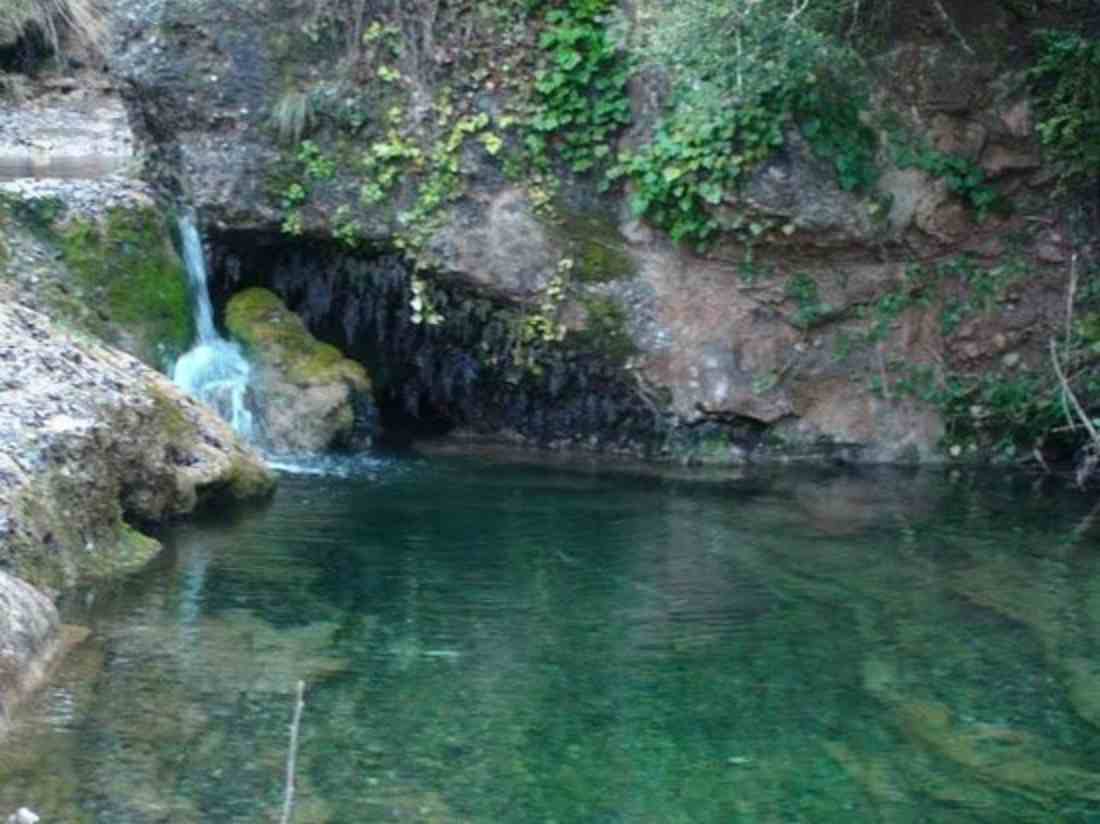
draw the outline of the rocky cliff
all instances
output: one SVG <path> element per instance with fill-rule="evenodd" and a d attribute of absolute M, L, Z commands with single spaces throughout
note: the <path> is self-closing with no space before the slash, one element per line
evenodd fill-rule
<path fill-rule="evenodd" d="M 112 63 L 157 180 L 186 192 L 204 215 L 216 250 L 223 300 L 242 285 L 273 287 L 324 337 L 369 364 L 383 408 L 403 407 L 419 418 L 542 444 L 569 443 L 723 462 L 758 457 L 834 457 L 858 461 L 933 461 L 954 457 L 1020 454 L 1039 444 L 1037 433 L 1019 424 L 1051 410 L 1031 408 L 1029 398 L 1054 396 L 1046 344 L 1062 327 L 1071 252 L 1090 260 L 1091 228 L 1075 233 L 1063 206 L 1050 198 L 1055 173 L 1042 166 L 1030 85 L 1022 70 L 1034 56 L 1030 31 L 1051 21 L 993 2 L 980 14 L 948 2 L 948 27 L 930 4 L 916 4 L 867 61 L 864 160 L 874 166 L 873 185 L 856 187 L 821 154 L 806 123 L 788 122 L 776 145 L 730 190 L 706 192 L 705 220 L 719 231 L 702 251 L 671 239 L 657 219 L 638 219 L 627 204 L 645 180 L 601 192 L 593 161 L 651 141 L 665 97 L 662 76 L 635 70 L 620 101 L 594 79 L 617 71 L 612 36 L 628 41 L 654 10 L 637 2 L 594 22 L 614 34 L 554 53 L 568 32 L 552 13 L 445 3 L 340 5 L 257 0 L 232 4 L 170 0 L 119 0 Z M 603 124 L 583 106 L 547 127 L 556 58 L 569 59 L 563 85 L 588 70 L 583 101 L 618 106 Z M 569 119 L 584 117 L 603 144 L 572 141 Z M 668 182 L 684 172 L 671 161 L 656 172 Z M 552 5 L 563 15 L 578 4 Z"/>

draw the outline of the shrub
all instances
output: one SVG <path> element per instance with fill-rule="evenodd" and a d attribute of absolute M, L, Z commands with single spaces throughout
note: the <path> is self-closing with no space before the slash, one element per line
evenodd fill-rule
<path fill-rule="evenodd" d="M 1082 184 L 1095 178 L 1100 171 L 1100 142 L 1096 139 L 1100 131 L 1100 85 L 1095 81 L 1100 74 L 1100 40 L 1090 39 L 1073 32 L 1048 30 L 1039 33 L 1039 57 L 1029 74 L 1033 84 L 1039 120 L 1037 127 L 1040 138 L 1050 157 L 1061 164 L 1060 176 L 1063 183 Z"/>
<path fill-rule="evenodd" d="M 875 135 L 859 119 L 865 96 L 853 79 L 862 74 L 858 58 L 848 47 L 818 31 L 786 2 L 741 0 L 688 0 L 667 6 L 645 47 L 647 59 L 667 68 L 672 86 L 668 108 L 650 143 L 624 157 L 617 173 L 628 175 L 636 185 L 635 210 L 664 228 L 675 238 L 704 243 L 719 227 L 710 209 L 756 165 L 768 158 L 784 143 L 786 129 L 797 125 L 815 153 L 832 161 L 840 186 L 847 190 L 869 187 L 875 180 Z"/>

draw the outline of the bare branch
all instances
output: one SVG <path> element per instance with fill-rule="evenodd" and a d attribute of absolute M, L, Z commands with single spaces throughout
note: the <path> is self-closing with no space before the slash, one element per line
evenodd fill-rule
<path fill-rule="evenodd" d="M 304 704 L 304 698 L 305 682 L 300 680 L 297 685 L 296 699 L 290 731 L 290 741 L 286 769 L 286 780 L 284 796 L 284 804 L 280 824 L 290 824 L 294 800 L 296 764 L 298 748 L 300 723 Z"/>

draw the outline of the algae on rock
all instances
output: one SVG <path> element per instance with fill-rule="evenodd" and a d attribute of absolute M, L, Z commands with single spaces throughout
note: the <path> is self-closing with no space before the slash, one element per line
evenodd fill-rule
<path fill-rule="evenodd" d="M 113 209 L 103 223 L 73 222 L 59 229 L 58 235 L 62 258 L 72 272 L 86 302 L 96 308 L 85 319 L 101 338 L 134 354 L 150 366 L 160 367 L 186 350 L 191 338 L 190 306 L 182 263 L 172 247 L 160 214 L 151 208 Z"/>
<path fill-rule="evenodd" d="M 227 307 L 226 324 L 229 332 L 243 344 L 257 367 L 256 390 L 260 396 L 263 437 L 269 447 L 277 451 L 320 451 L 351 445 L 356 421 L 356 403 L 370 394 L 371 382 L 363 366 L 345 357 L 336 347 L 319 341 L 311 335 L 300 318 L 289 310 L 276 294 L 264 289 L 252 288 L 233 296 Z"/>

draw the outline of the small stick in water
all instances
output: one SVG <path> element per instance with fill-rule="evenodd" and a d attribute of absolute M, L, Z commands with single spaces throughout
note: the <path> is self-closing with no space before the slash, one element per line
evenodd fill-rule
<path fill-rule="evenodd" d="M 290 732 L 290 741 L 286 769 L 286 780 L 283 811 L 280 824 L 288 824 L 291 820 L 294 797 L 296 764 L 301 716 L 304 708 L 304 696 L 305 682 L 300 680 L 297 685 L 297 692 Z"/>

